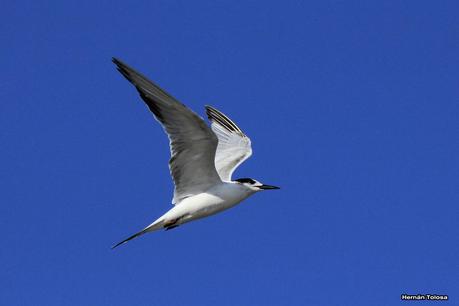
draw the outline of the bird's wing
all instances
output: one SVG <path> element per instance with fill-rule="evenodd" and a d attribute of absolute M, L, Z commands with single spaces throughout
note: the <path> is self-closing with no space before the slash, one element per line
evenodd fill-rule
<path fill-rule="evenodd" d="M 221 181 L 215 167 L 215 158 L 218 141 L 215 135 L 204 121 L 197 115 L 158 86 L 136 71 L 119 60 L 113 57 L 113 62 L 117 65 L 118 71 L 129 81 L 135 86 L 140 95 L 156 118 L 163 127 L 169 138 L 170 144 L 171 158 L 169 162 L 170 171 L 175 184 L 174 197 L 171 203 L 178 204 L 183 199 L 190 196 L 201 193 Z"/>
<path fill-rule="evenodd" d="M 232 174 L 239 165 L 252 155 L 251 141 L 235 123 L 222 113 L 216 109 L 210 106 L 206 106 L 206 112 L 208 117 L 211 122 L 211 128 L 218 138 L 218 144 L 215 159 L 215 166 L 222 181 L 231 181 Z"/>

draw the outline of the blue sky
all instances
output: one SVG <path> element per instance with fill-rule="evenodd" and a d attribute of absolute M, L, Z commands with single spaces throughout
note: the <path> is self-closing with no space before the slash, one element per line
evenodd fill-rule
<path fill-rule="evenodd" d="M 459 137 L 459 26 L 457 1 L 249 1 L 236 3 L 228 1 L 141 1 L 120 3 L 111 1 L 15 1 L 2 5 L 0 108 L 1 173 L 0 222 L 2 233 L 0 300 L 1 305 L 399 305 L 401 293 L 449 293 L 452 304 L 458 299 Z M 207 103 L 227 113 L 252 138 L 254 155 L 236 171 L 236 177 L 252 177 L 283 188 L 279 191 L 260 193 L 228 212 L 165 232 L 152 233 L 112 251 L 109 246 L 146 225 L 171 207 L 172 185 L 167 166 L 169 155 L 167 138 L 129 83 L 115 70 L 110 57 L 117 56 L 151 78 L 202 116 Z"/>

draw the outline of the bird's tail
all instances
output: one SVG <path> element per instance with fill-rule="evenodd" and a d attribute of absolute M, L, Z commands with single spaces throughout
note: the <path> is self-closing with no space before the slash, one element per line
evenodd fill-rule
<path fill-rule="evenodd" d="M 164 221 L 162 218 L 160 218 L 142 230 L 123 240 L 111 247 L 113 249 L 131 240 L 149 232 L 151 232 L 159 229 L 162 228 Z"/>

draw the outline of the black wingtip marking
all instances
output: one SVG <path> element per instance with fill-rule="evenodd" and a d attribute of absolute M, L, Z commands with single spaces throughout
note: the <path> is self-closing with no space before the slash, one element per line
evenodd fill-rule
<path fill-rule="evenodd" d="M 127 66 L 126 64 L 125 64 L 120 60 L 114 57 L 112 57 L 112 61 L 117 67 L 120 72 L 122 71 L 120 70 L 126 70 Z"/>
<path fill-rule="evenodd" d="M 127 65 L 117 58 L 113 57 L 112 62 L 117 66 L 117 70 L 131 83 L 135 86 L 139 94 L 142 99 L 147 105 L 150 110 L 156 117 L 159 121 L 163 122 L 164 120 L 159 107 L 155 103 L 154 98 L 149 95 L 134 81 L 133 77 L 137 76 L 144 78 L 144 77 Z M 160 88 L 157 88 L 163 92 Z"/>
<path fill-rule="evenodd" d="M 221 112 L 214 108 L 208 105 L 206 105 L 206 113 L 208 117 L 209 120 L 217 122 L 220 125 L 229 131 L 238 133 L 242 135 L 245 135 L 242 131 L 234 122 Z"/>
<path fill-rule="evenodd" d="M 132 79 L 130 74 L 129 71 L 131 68 L 125 64 L 121 61 L 113 57 L 112 60 L 113 63 L 117 66 L 117 70 L 130 82 L 132 83 Z"/>
<path fill-rule="evenodd" d="M 156 117 L 160 122 L 164 122 L 164 118 L 162 114 L 161 113 L 160 109 L 149 96 L 144 93 L 140 88 L 136 87 L 140 95 L 143 100 L 147 105 L 150 110 Z"/>

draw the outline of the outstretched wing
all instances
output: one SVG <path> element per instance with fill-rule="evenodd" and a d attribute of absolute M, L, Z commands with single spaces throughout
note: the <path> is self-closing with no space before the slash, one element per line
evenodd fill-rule
<path fill-rule="evenodd" d="M 141 97 L 159 122 L 163 127 L 169 138 L 170 144 L 171 158 L 169 162 L 170 171 L 175 184 L 174 196 L 172 203 L 177 204 L 183 199 L 190 196 L 201 193 L 221 181 L 215 167 L 215 158 L 218 141 L 215 135 L 203 120 L 197 115 L 158 86 L 136 71 L 116 58 L 113 58 L 113 62 L 117 65 L 118 71 L 129 81 L 135 86 Z"/>
<path fill-rule="evenodd" d="M 215 159 L 215 166 L 222 181 L 231 181 L 232 174 L 239 165 L 252 155 L 251 141 L 235 123 L 222 113 L 216 109 L 210 106 L 206 106 L 206 112 L 208 117 L 211 122 L 211 128 L 218 138 L 218 144 Z"/>

